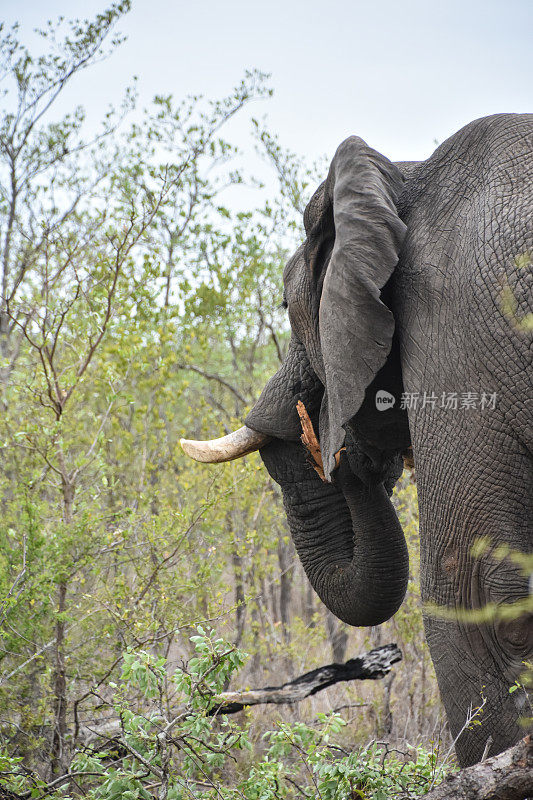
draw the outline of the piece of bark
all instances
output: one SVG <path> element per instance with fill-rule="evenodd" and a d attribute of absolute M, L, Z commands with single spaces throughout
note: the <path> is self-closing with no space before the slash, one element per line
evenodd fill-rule
<path fill-rule="evenodd" d="M 402 653 L 396 644 L 389 644 L 370 651 L 343 664 L 332 664 L 318 668 L 280 686 L 244 691 L 227 692 L 219 694 L 215 699 L 217 706 L 211 709 L 210 715 L 236 713 L 251 705 L 295 703 L 324 689 L 338 682 L 354 680 L 374 680 L 382 678 L 390 672 L 392 665 L 402 659 Z"/>
<path fill-rule="evenodd" d="M 326 481 L 323 468 L 323 464 L 320 445 L 316 436 L 313 425 L 303 402 L 299 400 L 296 405 L 302 429 L 301 440 L 311 456 L 313 467 L 323 482 Z"/>
<path fill-rule="evenodd" d="M 296 405 L 302 429 L 301 441 L 309 452 L 311 459 L 311 464 L 323 482 L 327 482 L 324 472 L 320 444 L 314 430 L 314 427 L 303 402 L 299 400 Z M 339 465 L 341 452 L 345 451 L 346 447 L 342 447 L 334 456 L 337 468 Z"/>
<path fill-rule="evenodd" d="M 437 787 L 424 796 L 424 800 L 524 800 L 533 796 L 533 738 L 529 734 L 517 744 L 509 749 L 482 762 L 450 775 Z"/>

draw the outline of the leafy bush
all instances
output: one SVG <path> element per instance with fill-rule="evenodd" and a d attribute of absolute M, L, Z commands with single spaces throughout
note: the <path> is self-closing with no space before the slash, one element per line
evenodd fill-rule
<path fill-rule="evenodd" d="M 346 723 L 339 713 L 318 714 L 313 724 L 279 721 L 275 729 L 267 732 L 254 755 L 248 725 L 226 715 L 212 716 L 212 711 L 231 676 L 244 665 L 246 654 L 200 626 L 191 638 L 196 652 L 188 662 L 169 675 L 166 660 L 144 651 L 128 650 L 123 657 L 119 683 L 109 682 L 114 694 L 112 703 L 102 710 L 108 724 L 110 710 L 116 723 L 115 731 L 98 725 L 93 729 L 101 734 L 78 749 L 65 776 L 48 785 L 23 772 L 19 759 L 0 756 L 0 765 L 6 788 L 34 797 L 67 798 L 77 796 L 76 784 L 90 800 L 151 800 L 154 796 L 174 800 L 219 798 L 225 800 L 276 800 L 300 797 L 330 800 L 412 798 L 422 796 L 443 772 L 437 770 L 437 752 L 413 747 L 408 756 L 375 742 L 355 752 L 347 753 L 338 742 Z"/>

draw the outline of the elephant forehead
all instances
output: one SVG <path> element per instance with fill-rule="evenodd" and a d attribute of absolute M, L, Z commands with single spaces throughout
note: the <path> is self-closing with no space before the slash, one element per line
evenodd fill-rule
<path fill-rule="evenodd" d="M 318 336 L 318 299 L 312 283 L 312 277 L 304 256 L 305 245 L 302 245 L 286 265 L 284 273 L 284 293 L 288 308 L 289 318 L 292 330 L 298 339 L 303 343 L 312 366 L 322 383 L 324 382 L 324 371 Z"/>
<path fill-rule="evenodd" d="M 301 325 L 308 326 L 313 305 L 312 300 L 313 295 L 311 281 L 311 276 L 305 260 L 304 253 L 305 246 L 303 244 L 288 262 L 284 271 L 284 293 L 288 308 L 291 325 L 298 330 Z"/>
<path fill-rule="evenodd" d="M 305 247 L 305 243 L 301 245 L 289 259 L 286 264 L 283 271 L 283 280 L 285 288 L 290 290 L 292 287 L 298 280 L 300 273 L 305 272 L 305 260 L 304 255 Z"/>
<path fill-rule="evenodd" d="M 315 226 L 323 214 L 327 200 L 326 195 L 326 181 L 323 181 L 312 196 L 305 209 L 303 217 L 306 234 L 308 236 Z"/>

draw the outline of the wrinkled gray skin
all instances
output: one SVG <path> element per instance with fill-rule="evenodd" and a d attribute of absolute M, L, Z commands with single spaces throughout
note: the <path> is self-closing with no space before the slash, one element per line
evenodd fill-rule
<path fill-rule="evenodd" d="M 308 577 L 321 599 L 339 618 L 353 625 L 376 625 L 392 616 L 402 602 L 408 578 L 408 559 L 402 532 L 388 496 L 403 467 L 401 455 L 412 442 L 416 465 L 420 512 L 422 592 L 423 600 L 453 609 L 513 602 L 527 595 L 527 580 L 511 562 L 470 555 L 475 539 L 485 535 L 492 547 L 506 543 L 515 550 L 531 552 L 533 516 L 531 333 L 519 327 L 519 320 L 531 309 L 532 265 L 516 269 L 515 258 L 533 250 L 531 218 L 533 181 L 533 116 L 499 115 L 472 122 L 444 143 L 427 161 L 394 165 L 354 136 L 338 148 L 327 179 L 310 201 L 304 216 L 307 239 L 285 268 L 284 289 L 293 336 L 285 363 L 269 382 L 245 424 L 276 438 L 260 452 L 269 472 L 281 486 L 291 532 Z M 425 615 L 426 633 L 453 737 L 462 729 L 470 706 L 478 707 L 486 697 L 480 725 L 462 733 L 455 747 L 462 766 L 478 761 L 490 736 L 489 754 L 497 754 L 525 734 L 518 720 L 528 707 L 524 691 L 507 691 L 523 670 L 522 661 L 533 657 L 533 629 L 531 617 L 477 624 Z M 319 433 L 325 471 L 332 483 L 323 483 L 311 466 L 301 443 L 296 401 L 303 400 Z M 464 408 L 442 409 L 439 402 L 442 392 L 497 392 L 496 409 Z M 436 397 L 437 402 L 406 411 L 398 408 L 401 391 Z M 396 396 L 395 408 L 378 412 L 374 395 L 381 388 Z M 517 304 L 501 302 L 511 289 Z M 338 469 L 334 454 L 345 444 Z"/>

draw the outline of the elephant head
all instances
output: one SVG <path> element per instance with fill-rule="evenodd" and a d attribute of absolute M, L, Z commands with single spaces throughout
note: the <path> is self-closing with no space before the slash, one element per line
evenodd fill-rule
<path fill-rule="evenodd" d="M 182 441 L 183 450 L 198 460 L 210 462 L 234 459 L 258 449 L 271 476 L 281 487 L 291 533 L 308 578 L 325 605 L 340 619 L 354 626 L 372 626 L 391 618 L 402 602 L 408 581 L 408 556 L 404 537 L 389 496 L 402 468 L 402 453 L 410 444 L 407 416 L 398 403 L 402 385 L 392 306 L 392 281 L 406 229 L 396 210 L 403 179 L 396 166 L 357 137 L 350 137 L 339 146 L 326 179 L 310 200 L 303 217 L 307 239 L 288 262 L 284 271 L 284 301 L 288 309 L 292 335 L 284 363 L 267 384 L 240 431 L 213 442 Z M 302 431 L 296 405 L 302 401 L 318 433 L 323 469 L 321 479 L 300 440 Z M 391 400 L 385 412 L 375 402 L 378 392 Z"/>

